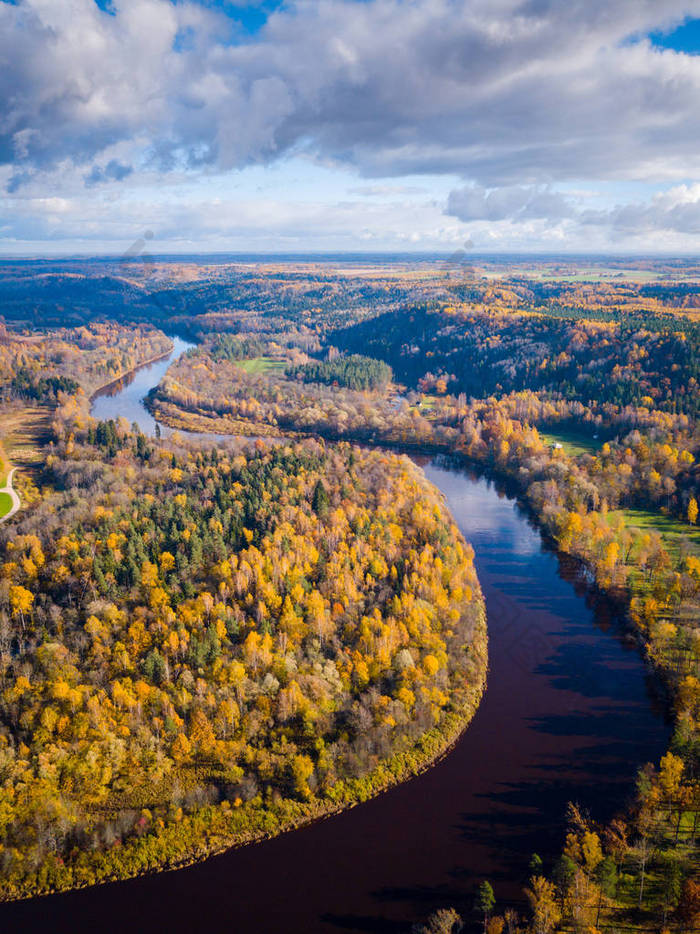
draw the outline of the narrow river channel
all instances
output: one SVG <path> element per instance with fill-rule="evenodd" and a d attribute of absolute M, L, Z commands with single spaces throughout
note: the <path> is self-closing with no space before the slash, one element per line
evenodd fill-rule
<path fill-rule="evenodd" d="M 457 523 L 475 549 L 477 569 L 487 603 L 490 645 L 490 673 L 486 696 L 471 726 L 448 756 L 423 775 L 335 817 L 179 871 L 1 907 L 0 922 L 6 931 L 186 932 L 225 931 L 237 934 L 309 934 L 329 932 L 407 932 L 436 907 L 453 906 L 470 918 L 475 886 L 488 877 L 499 899 L 519 899 L 531 853 L 538 852 L 546 861 L 562 844 L 566 803 L 573 799 L 603 820 L 621 808 L 631 793 L 638 766 L 660 757 L 668 740 L 668 727 L 637 650 L 626 643 L 605 601 L 590 597 L 575 565 L 551 552 L 516 503 L 488 481 L 441 460 L 420 461 L 428 477 L 443 493 Z M 139 400 L 163 376 L 170 359 L 143 369 L 117 393 L 96 399 L 92 414 L 103 419 L 122 415 L 152 434 L 155 424 Z M 173 358 L 190 346 L 178 341 Z"/>

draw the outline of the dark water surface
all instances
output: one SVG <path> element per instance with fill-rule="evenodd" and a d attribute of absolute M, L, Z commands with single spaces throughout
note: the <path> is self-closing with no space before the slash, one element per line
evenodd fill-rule
<path fill-rule="evenodd" d="M 638 766 L 663 754 L 669 733 L 660 704 L 654 701 L 639 654 L 624 643 L 604 601 L 591 602 L 574 563 L 563 561 L 544 547 L 540 536 L 514 502 L 488 482 L 436 460 L 425 464 L 426 476 L 443 491 L 456 522 L 475 549 L 477 569 L 487 603 L 490 645 L 489 688 L 473 722 L 449 756 L 423 775 L 347 812 L 266 842 L 230 852 L 184 870 L 1 907 L 0 925 L 4 931 L 190 932 L 220 930 L 244 934 L 338 932 L 404 932 L 436 907 L 453 906 L 469 915 L 476 884 L 488 877 L 500 898 L 518 898 L 531 852 L 547 857 L 561 846 L 566 802 L 576 800 L 601 819 L 610 817 L 628 799 Z M 135 421 L 133 409 L 117 412 Z"/>

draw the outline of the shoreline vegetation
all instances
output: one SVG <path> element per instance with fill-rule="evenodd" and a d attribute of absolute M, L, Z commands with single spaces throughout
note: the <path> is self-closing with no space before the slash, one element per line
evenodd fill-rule
<path fill-rule="evenodd" d="M 21 892 L 6 892 L 0 884 L 0 902 L 17 901 L 72 891 L 160 872 L 177 871 L 231 850 L 261 842 L 328 818 L 366 802 L 398 785 L 420 776 L 449 754 L 470 724 L 479 707 L 487 682 L 487 628 L 483 600 L 478 596 L 482 609 L 472 645 L 475 656 L 484 659 L 480 679 L 468 688 L 469 699 L 459 708 L 448 713 L 443 724 L 424 733 L 413 747 L 393 755 L 361 779 L 340 779 L 335 785 L 332 798 L 309 803 L 287 800 L 270 805 L 265 803 L 251 807 L 207 806 L 158 833 L 155 837 L 141 838 L 132 845 L 133 861 L 130 867 L 122 865 L 122 860 L 129 859 L 128 847 L 121 848 L 118 866 L 110 866 L 108 854 L 92 863 L 79 866 L 74 876 L 62 883 Z M 47 876 L 52 874 L 61 875 L 61 867 L 46 867 Z"/>
<path fill-rule="evenodd" d="M 118 388 L 126 380 L 133 378 L 136 373 L 140 370 L 167 359 L 173 351 L 174 347 L 172 339 L 168 338 L 170 345 L 168 349 L 146 360 L 139 362 L 113 379 L 91 391 L 88 397 L 90 403 L 93 403 L 98 396 L 108 394 L 110 390 Z"/>
<path fill-rule="evenodd" d="M 56 328 L 39 337 L 9 332 L 0 321 L 0 400 L 4 409 L 0 435 L 0 470 L 6 471 L 11 462 L 17 471 L 14 481 L 21 499 L 28 504 L 36 501 L 37 491 L 34 483 L 42 469 L 43 453 L 52 435 L 52 420 L 63 392 L 83 392 L 90 402 L 97 396 L 130 377 L 138 370 L 167 357 L 173 350 L 173 341 L 155 328 L 144 328 L 134 332 L 129 328 L 106 324 L 93 329 L 83 328 L 77 339 L 69 328 Z M 65 353 L 67 361 L 57 367 L 49 362 L 53 353 Z M 119 372 L 102 382 L 110 368 Z M 52 347 L 53 340 L 58 342 L 59 352 Z"/>

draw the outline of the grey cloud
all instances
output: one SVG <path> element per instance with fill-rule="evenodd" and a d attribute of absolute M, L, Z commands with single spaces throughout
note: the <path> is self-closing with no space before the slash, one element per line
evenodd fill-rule
<path fill-rule="evenodd" d="M 590 210 L 582 212 L 578 218 L 582 226 L 607 228 L 615 237 L 637 236 L 652 232 L 670 231 L 688 235 L 700 235 L 700 186 L 689 189 L 685 187 L 657 196 L 647 203 L 631 203 L 618 205 L 609 210 L 594 211 Z"/>
<path fill-rule="evenodd" d="M 631 202 L 606 209 L 582 209 L 578 203 L 555 192 L 535 188 L 511 187 L 489 190 L 473 185 L 451 191 L 444 212 L 464 222 L 498 222 L 507 221 L 515 224 L 530 220 L 546 221 L 553 226 L 566 220 L 568 236 L 580 236 L 596 227 L 612 239 L 632 238 L 662 232 L 671 232 L 693 236 L 700 234 L 700 184 L 692 186 L 678 186 L 655 196 L 646 202 Z"/>
<path fill-rule="evenodd" d="M 198 4 L 165 0 L 114 0 L 112 16 L 100 10 L 92 0 L 75 0 L 70 4 L 22 0 L 16 5 L 0 4 L 0 159 L 22 168 L 52 166 L 66 159 L 90 165 L 110 145 L 128 142 L 165 171 L 174 166 L 234 168 L 300 151 L 356 167 L 368 177 L 432 172 L 457 174 L 489 188 L 539 186 L 563 179 L 688 175 L 700 167 L 700 61 L 624 40 L 675 23 L 698 7 L 696 0 L 491 0 L 372 0 L 356 3 L 339 0 L 302 0 L 271 15 L 261 34 L 238 44 L 224 44 L 231 30 L 219 14 Z M 533 195 L 516 209 L 540 217 L 546 206 Z M 499 195 L 486 197 L 484 211 L 500 212 Z M 511 190 L 506 199 L 521 197 Z"/>
<path fill-rule="evenodd" d="M 492 221 L 510 220 L 514 222 L 532 219 L 546 218 L 552 220 L 559 220 L 573 216 L 575 210 L 568 200 L 558 193 L 547 190 L 517 186 L 511 186 L 489 190 L 477 185 L 472 185 L 450 192 L 445 213 L 466 222 L 485 220 Z"/>

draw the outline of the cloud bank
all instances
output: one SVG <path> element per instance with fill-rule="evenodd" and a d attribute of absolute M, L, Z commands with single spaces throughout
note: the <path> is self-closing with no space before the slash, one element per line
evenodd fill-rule
<path fill-rule="evenodd" d="M 112 0 L 109 12 L 90 0 L 0 0 L 0 161 L 11 193 L 49 173 L 76 171 L 87 187 L 134 183 L 140 172 L 227 172 L 300 155 L 371 178 L 448 174 L 465 182 L 450 195 L 446 212 L 465 221 L 574 221 L 620 232 L 659 222 L 695 232 L 693 200 L 668 206 L 658 203 L 585 213 L 553 187 L 583 181 L 628 179 L 690 185 L 700 176 L 700 57 L 657 48 L 644 36 L 700 14 L 700 3 L 687 0 L 435 0 L 299 0 L 273 12 L 258 33 L 246 34 L 211 4 L 165 0 Z"/>

